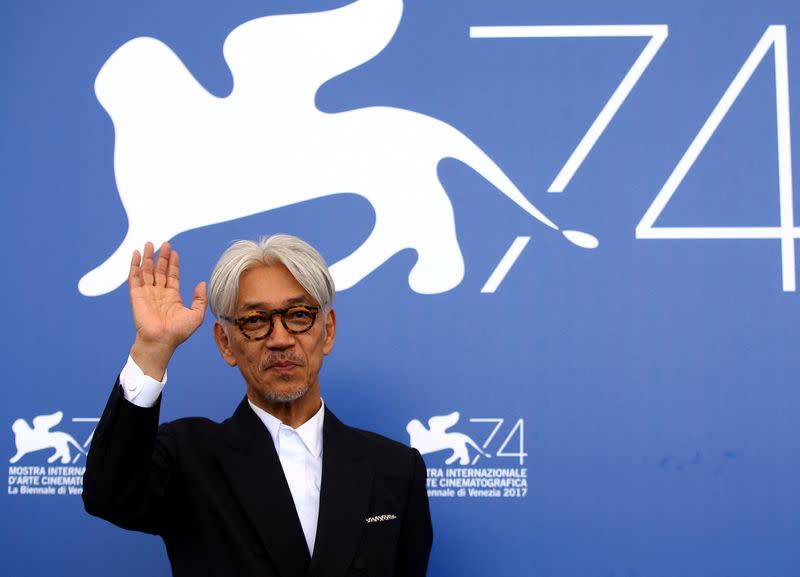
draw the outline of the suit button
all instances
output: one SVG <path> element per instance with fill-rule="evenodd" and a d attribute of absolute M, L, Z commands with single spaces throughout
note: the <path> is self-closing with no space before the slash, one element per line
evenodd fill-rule
<path fill-rule="evenodd" d="M 366 566 L 366 561 L 361 557 L 357 557 L 354 561 L 352 566 L 356 569 L 361 570 L 365 568 Z"/>

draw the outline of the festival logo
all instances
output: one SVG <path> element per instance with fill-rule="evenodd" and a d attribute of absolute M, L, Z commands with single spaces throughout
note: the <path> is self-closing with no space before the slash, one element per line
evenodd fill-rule
<path fill-rule="evenodd" d="M 77 462 L 85 456 L 92 438 L 98 418 L 74 418 L 70 421 L 75 424 L 76 434 L 87 434 L 85 440 L 81 445 L 71 433 L 51 429 L 62 423 L 64 415 L 61 410 L 50 414 L 36 416 L 32 420 L 32 426 L 23 418 L 16 419 L 11 427 L 14 437 L 16 452 L 9 460 L 8 481 L 8 495 L 80 495 L 82 491 L 82 479 L 85 468 Z"/>
<path fill-rule="evenodd" d="M 420 421 L 415 419 L 408 423 L 406 428 L 410 438 L 410 445 L 418 450 L 423 455 L 447 449 L 451 450 L 452 454 L 446 459 L 445 464 L 450 465 L 457 460 L 461 466 L 470 464 L 470 459 L 468 447 L 472 447 L 480 455 L 490 457 L 467 435 L 457 432 L 446 432 L 449 428 L 457 424 L 460 416 L 457 411 L 448 415 L 431 417 L 428 421 L 429 426 L 427 430 Z"/>
<path fill-rule="evenodd" d="M 468 419 L 470 430 L 474 429 L 476 433 L 472 435 L 450 429 L 458 424 L 461 415 L 457 410 L 449 414 L 434 416 L 428 419 L 427 427 L 418 419 L 411 420 L 406 427 L 409 437 L 409 444 L 423 455 L 428 455 L 427 486 L 429 497 L 524 497 L 527 493 L 527 469 L 524 464 L 527 454 L 524 450 L 524 419 L 517 419 L 512 426 L 507 426 L 504 418 L 477 417 Z M 497 445 L 491 465 L 487 462 L 481 466 L 476 466 L 480 460 L 493 458 L 489 449 Z M 440 463 L 444 459 L 443 466 L 431 466 Z"/>
<path fill-rule="evenodd" d="M 127 234 L 111 256 L 79 281 L 79 292 L 89 296 L 105 294 L 120 286 L 127 276 L 131 253 L 149 240 L 158 245 L 182 232 L 267 211 L 316 198 L 343 193 L 356 193 L 368 200 L 375 212 L 375 228 L 359 248 L 330 267 L 338 290 L 349 289 L 401 250 L 413 248 L 419 258 L 407 277 L 410 288 L 420 294 L 442 293 L 457 286 L 464 277 L 464 262 L 458 241 L 452 203 L 436 172 L 441 159 L 454 158 L 471 167 L 542 226 L 555 230 L 560 227 L 528 200 L 491 157 L 457 128 L 419 112 L 380 105 L 334 113 L 320 111 L 315 102 L 317 90 L 326 82 L 373 59 L 391 42 L 403 13 L 402 0 L 359 0 L 332 11 L 262 17 L 243 23 L 229 34 L 222 49 L 233 78 L 233 90 L 223 99 L 208 93 L 170 48 L 154 37 L 133 38 L 114 52 L 103 65 L 95 81 L 96 96 L 113 121 L 115 133 L 114 164 L 117 188 L 129 222 Z M 590 249 L 598 246 L 597 239 L 582 231 L 562 230 L 571 243 Z"/>

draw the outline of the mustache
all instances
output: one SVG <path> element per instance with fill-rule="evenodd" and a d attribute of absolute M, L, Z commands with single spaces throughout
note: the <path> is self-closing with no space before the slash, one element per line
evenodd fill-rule
<path fill-rule="evenodd" d="M 279 353 L 272 353 L 261 361 L 260 366 L 261 370 L 266 370 L 277 364 L 281 364 L 290 363 L 299 366 L 304 366 L 304 360 L 300 356 L 290 352 L 283 352 Z"/>

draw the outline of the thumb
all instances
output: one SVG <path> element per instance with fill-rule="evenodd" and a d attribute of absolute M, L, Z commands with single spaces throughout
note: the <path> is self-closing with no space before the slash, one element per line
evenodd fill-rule
<path fill-rule="evenodd" d="M 194 290 L 193 300 L 191 305 L 191 309 L 196 311 L 202 314 L 204 314 L 207 304 L 206 284 L 204 280 L 203 282 L 198 283 Z"/>

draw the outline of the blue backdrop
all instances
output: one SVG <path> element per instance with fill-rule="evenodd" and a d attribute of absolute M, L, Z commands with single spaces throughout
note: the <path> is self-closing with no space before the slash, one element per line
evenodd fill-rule
<path fill-rule="evenodd" d="M 2 7 L 2 209 L 5 390 L 0 415 L 8 464 L 8 491 L 3 497 L 1 575 L 168 575 L 168 559 L 158 538 L 124 531 L 84 514 L 79 494 L 84 450 L 134 336 L 123 274 L 111 253 L 128 242 L 170 240 L 181 252 L 186 297 L 231 240 L 284 231 L 306 238 L 335 266 L 339 339 L 321 374 L 323 398 L 344 422 L 414 444 L 425 453 L 435 537 L 429 575 L 527 575 L 539 577 L 800 576 L 800 460 L 798 320 L 792 168 L 798 166 L 790 137 L 800 134 L 799 4 L 792 2 L 521 1 L 363 0 L 315 19 L 302 15 L 346 6 L 327 0 L 76 2 L 5 2 Z M 225 419 L 243 396 L 242 378 L 219 358 L 211 337 L 211 317 L 173 359 L 161 418 L 195 415 Z"/>

